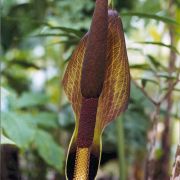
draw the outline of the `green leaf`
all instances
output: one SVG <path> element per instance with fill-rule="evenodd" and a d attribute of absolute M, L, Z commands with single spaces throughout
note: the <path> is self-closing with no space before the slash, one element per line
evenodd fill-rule
<path fill-rule="evenodd" d="M 147 58 L 149 59 L 147 59 L 149 63 L 152 67 L 153 69 L 157 70 L 158 67 L 161 67 L 164 71 L 166 68 L 159 62 L 158 61 L 156 58 L 151 55 L 147 55 Z"/>
<path fill-rule="evenodd" d="M 135 150 L 136 151 L 142 150 L 142 148 L 146 148 L 147 138 L 146 133 L 148 129 L 149 123 L 149 119 L 147 115 L 145 115 L 144 111 L 143 113 L 144 109 L 137 108 L 137 109 L 128 110 L 124 115 L 123 117 L 124 121 L 124 125 L 126 137 L 125 136 L 127 145 L 129 146 L 130 144 L 131 149 Z"/>
<path fill-rule="evenodd" d="M 0 136 L 1 136 L 0 140 L 0 144 L 14 144 L 15 146 L 15 142 L 14 142 L 5 136 L 1 133 L 1 135 Z"/>
<path fill-rule="evenodd" d="M 176 77 L 177 77 L 175 73 L 171 75 L 170 76 L 168 72 L 157 72 L 156 76 L 157 75 L 159 77 L 169 79 L 176 79 Z"/>
<path fill-rule="evenodd" d="M 56 143 L 51 135 L 46 132 L 42 130 L 38 130 L 36 134 L 35 143 L 36 146 L 39 154 L 48 164 L 56 168 L 57 170 L 62 171 L 64 162 L 64 150 Z"/>
<path fill-rule="evenodd" d="M 174 91 L 180 92 L 180 89 L 176 88 L 173 88 L 173 92 Z M 166 91 L 170 88 L 168 87 L 164 88 L 162 88 L 162 91 Z"/>
<path fill-rule="evenodd" d="M 66 37 L 74 37 L 72 38 L 77 37 L 75 35 L 67 33 L 45 33 L 41 34 L 37 34 L 32 37 L 39 37 L 37 36 L 42 37 L 47 37 L 52 36 L 55 37 L 53 36 L 63 37 L 61 36 Z"/>
<path fill-rule="evenodd" d="M 164 23 L 177 25 L 180 26 L 180 24 L 173 19 L 163 16 L 160 16 L 155 14 L 147 13 L 131 12 L 126 12 L 119 14 L 122 16 L 136 16 L 140 18 L 146 18 L 155 20 L 164 22 Z"/>
<path fill-rule="evenodd" d="M 136 51 L 142 53 L 142 49 L 138 48 L 136 48 L 128 47 L 127 50 L 130 51 Z"/>
<path fill-rule="evenodd" d="M 145 81 L 143 83 L 147 82 L 145 83 L 150 82 L 154 84 L 158 85 L 160 84 L 156 81 L 152 79 L 147 78 L 143 78 L 140 80 Z"/>
<path fill-rule="evenodd" d="M 141 82 L 142 86 L 145 87 L 147 83 L 148 82 L 144 79 L 142 79 Z"/>
<path fill-rule="evenodd" d="M 155 80 L 151 78 L 145 77 L 141 77 L 143 78 L 136 78 L 136 80 L 140 79 L 141 80 L 146 81 L 159 85 L 159 83 Z M 152 76 L 152 75 L 151 74 L 151 76 Z"/>
<path fill-rule="evenodd" d="M 46 128 L 57 128 L 58 126 L 58 115 L 54 113 L 46 112 L 39 112 L 37 115 L 33 116 L 33 120 L 34 120 L 36 124 Z"/>
<path fill-rule="evenodd" d="M 138 42 L 136 43 L 147 44 L 154 45 L 166 47 L 174 51 L 178 54 L 180 54 L 178 50 L 176 49 L 177 48 L 171 45 L 168 45 L 161 42 L 156 42 L 146 41 L 144 42 Z"/>
<path fill-rule="evenodd" d="M 129 66 L 131 67 L 129 68 L 134 69 L 146 70 L 150 70 L 150 68 L 148 64 L 134 64 Z"/>
<path fill-rule="evenodd" d="M 17 107 L 22 108 L 26 107 L 30 107 L 39 105 L 43 105 L 43 104 L 47 103 L 48 99 L 48 96 L 44 94 L 40 93 L 24 92 L 26 93 L 23 93 L 21 97 L 18 99 L 17 103 Z"/>
<path fill-rule="evenodd" d="M 163 150 L 159 148 L 160 149 L 156 149 L 155 154 L 157 159 L 160 159 L 163 155 Z"/>
<path fill-rule="evenodd" d="M 17 99 L 16 95 L 17 96 L 15 92 L 11 91 L 10 91 L 7 89 L 3 87 L 0 88 L 1 94 L 1 112 L 8 111 L 16 108 L 16 103 Z"/>
<path fill-rule="evenodd" d="M 83 33 L 79 30 L 67 27 L 59 26 L 53 26 L 49 25 L 50 28 L 53 29 L 58 29 L 65 32 L 74 34 L 75 35 L 79 37 L 82 37 L 84 33 Z"/>
<path fill-rule="evenodd" d="M 72 109 L 69 103 L 67 104 L 66 104 L 63 106 L 62 107 L 60 112 L 59 113 L 59 123 L 61 127 L 65 128 L 74 127 L 74 115 L 72 111 Z"/>
<path fill-rule="evenodd" d="M 7 136 L 16 143 L 19 147 L 24 148 L 26 148 L 32 141 L 35 135 L 36 127 L 34 123 L 30 121 L 26 121 L 28 120 L 19 114 L 12 112 L 3 112 L 2 111 L 1 116 L 2 127 Z"/>
<path fill-rule="evenodd" d="M 59 44 L 65 44 L 70 46 L 75 45 L 78 43 L 79 39 L 75 38 L 77 39 L 73 39 L 73 38 L 69 40 L 60 40 L 59 42 L 59 40 L 55 42 L 47 44 L 47 46 L 49 46 Z"/>
<path fill-rule="evenodd" d="M 36 69 L 40 69 L 40 67 L 35 64 L 31 62 L 29 62 L 25 60 L 12 60 L 14 61 L 10 61 L 11 66 L 12 65 L 17 64 L 25 68 L 29 68 L 32 67 Z"/>

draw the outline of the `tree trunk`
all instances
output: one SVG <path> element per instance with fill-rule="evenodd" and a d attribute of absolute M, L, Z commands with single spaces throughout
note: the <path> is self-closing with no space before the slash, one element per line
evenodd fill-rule
<path fill-rule="evenodd" d="M 21 180 L 20 172 L 19 167 L 18 150 L 18 148 L 16 146 L 8 144 L 2 144 L 4 145 L 0 145 L 0 151 L 1 155 L 0 162 L 0 179 L 3 180 Z"/>

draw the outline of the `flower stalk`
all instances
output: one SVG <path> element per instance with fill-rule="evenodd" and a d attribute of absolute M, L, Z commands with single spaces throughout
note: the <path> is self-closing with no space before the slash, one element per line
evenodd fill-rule
<path fill-rule="evenodd" d="M 124 138 L 124 128 L 123 119 L 121 115 L 116 121 L 116 125 L 117 141 L 117 147 L 119 167 L 120 178 L 118 179 L 125 180 L 127 179 L 126 168 L 126 163 L 125 156 L 126 158 L 125 152 L 125 148 L 124 143 L 125 145 Z"/>

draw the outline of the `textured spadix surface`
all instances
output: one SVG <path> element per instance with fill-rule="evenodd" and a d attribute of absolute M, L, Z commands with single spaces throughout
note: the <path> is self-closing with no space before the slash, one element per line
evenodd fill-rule
<path fill-rule="evenodd" d="M 99 39 L 95 47 L 100 49 L 99 52 L 96 48 L 95 53 L 92 49 L 93 56 L 88 48 L 94 43 L 96 43 L 96 36 L 92 36 L 92 27 L 88 33 L 83 37 L 73 54 L 70 60 L 65 73 L 63 81 L 64 88 L 70 102 L 71 102 L 76 118 L 76 124 L 73 136 L 72 137 L 68 153 L 66 172 L 68 180 L 84 177 L 84 179 L 94 179 L 96 175 L 100 159 L 101 151 L 101 134 L 106 125 L 116 118 L 118 115 L 126 109 L 130 92 L 130 78 L 127 54 L 126 49 L 122 24 L 120 19 L 116 11 L 109 9 L 107 13 L 107 25 L 105 19 L 102 26 L 104 29 L 102 33 L 104 37 L 98 38 Z M 80 162 L 82 159 L 82 155 L 87 162 L 83 162 L 83 168 Z M 96 3 L 99 2 L 108 2 L 105 0 L 97 0 Z M 88 39 L 92 37 L 94 38 L 93 42 Z M 98 17 L 104 19 L 106 15 Z M 103 13 L 107 12 L 103 9 L 101 9 Z M 107 8 L 105 3 L 102 7 Z M 105 42 L 103 44 L 99 43 L 99 41 Z M 92 69 L 95 63 L 96 68 Z M 105 26 L 107 26 L 107 33 L 105 32 L 106 30 Z M 95 61 L 103 61 L 101 62 L 93 62 Z M 81 117 L 85 114 L 85 118 Z M 88 113 L 88 108 L 91 110 Z M 81 177 L 76 177 L 77 175 Z M 94 21 L 92 23 L 93 26 Z"/>

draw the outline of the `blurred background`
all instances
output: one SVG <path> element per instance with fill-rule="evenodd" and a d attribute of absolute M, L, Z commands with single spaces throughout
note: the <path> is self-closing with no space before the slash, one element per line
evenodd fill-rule
<path fill-rule="evenodd" d="M 59 180 L 64 179 L 64 172 L 66 152 L 74 127 L 74 116 L 70 105 L 63 90 L 61 81 L 70 56 L 81 38 L 89 29 L 94 6 L 94 0 L 2 0 L 1 5 L 1 43 L 0 47 L 1 59 L 1 145 L 5 149 L 2 153 L 1 167 L 6 169 L 7 164 L 12 162 L 6 161 L 8 157 L 6 147 L 17 147 L 15 163 L 19 164 L 17 170 L 23 180 Z M 127 111 L 105 129 L 103 136 L 103 151 L 101 165 L 96 179 L 113 180 L 138 180 L 145 179 L 164 180 L 168 179 L 172 171 L 172 165 L 175 159 L 175 152 L 180 139 L 180 82 L 179 84 L 180 62 L 179 52 L 180 46 L 180 0 L 175 0 L 113 0 L 113 7 L 118 11 L 123 23 L 130 68 L 131 76 L 131 95 Z"/>

